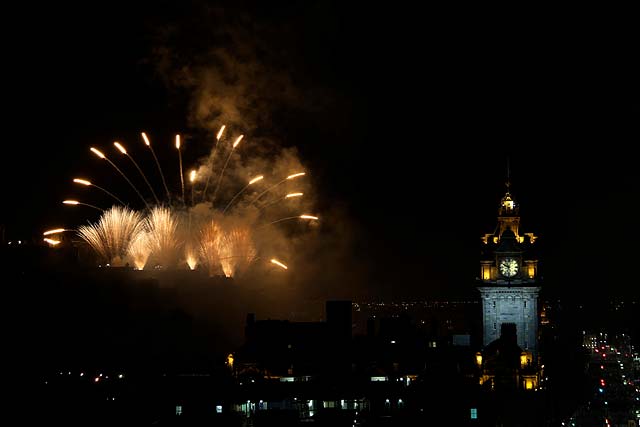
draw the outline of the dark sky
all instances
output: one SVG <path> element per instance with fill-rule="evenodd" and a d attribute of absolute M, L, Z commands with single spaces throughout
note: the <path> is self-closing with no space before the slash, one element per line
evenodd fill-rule
<path fill-rule="evenodd" d="M 82 172 L 107 182 L 114 172 L 97 169 L 87 150 L 90 145 L 106 146 L 116 139 L 133 141 L 143 129 L 160 138 L 181 132 L 196 137 L 212 134 L 205 126 L 236 103 L 249 138 L 269 138 L 298 149 L 317 190 L 319 213 L 340 218 L 323 229 L 341 243 L 341 271 L 365 294 L 401 299 L 435 295 L 468 295 L 477 274 L 479 237 L 495 227 L 498 203 L 505 190 L 507 158 L 511 167 L 512 194 L 521 205 L 522 227 L 541 236 L 545 285 L 563 291 L 638 295 L 640 175 L 637 151 L 640 106 L 638 99 L 638 26 L 629 26 L 622 11 L 613 15 L 584 10 L 415 10 L 412 3 L 376 6 L 374 1 L 359 6 L 327 1 L 271 2 L 172 2 L 106 3 L 89 7 L 15 5 L 6 10 L 3 29 L 4 133 L 2 174 L 4 205 L 1 218 L 9 238 L 36 236 L 50 226 L 83 224 L 88 212 L 66 211 L 59 200 L 73 196 L 70 178 Z M 223 105 L 204 118 L 196 115 L 204 80 Z M 171 155 L 170 147 L 157 153 L 161 160 Z M 326 280 L 339 283 L 340 273 Z"/>

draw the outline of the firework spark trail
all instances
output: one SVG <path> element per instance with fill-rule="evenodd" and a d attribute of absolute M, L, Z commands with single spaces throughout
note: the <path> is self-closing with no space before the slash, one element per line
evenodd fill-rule
<path fill-rule="evenodd" d="M 226 277 L 235 277 L 239 272 L 244 272 L 249 265 L 255 258 L 257 254 L 251 235 L 250 230 L 246 227 L 236 226 L 222 233 L 221 238 L 217 240 L 218 244 L 218 252 L 220 259 L 220 263 Z"/>
<path fill-rule="evenodd" d="M 191 170 L 189 177 L 190 182 L 191 186 L 191 206 L 195 205 L 194 204 L 194 190 L 195 182 L 197 174 L 195 170 Z"/>
<path fill-rule="evenodd" d="M 129 158 L 137 169 L 149 188 L 157 204 L 161 204 L 156 194 L 144 173 L 137 163 L 133 158 L 120 143 L 116 141 L 114 144 L 118 150 Z"/>
<path fill-rule="evenodd" d="M 301 197 L 305 194 L 301 192 L 297 192 L 295 193 L 290 193 L 281 198 L 279 198 L 271 202 L 265 204 L 258 209 L 262 212 L 268 207 L 274 204 L 287 199 L 291 199 Z"/>
<path fill-rule="evenodd" d="M 143 139 L 145 143 L 149 148 L 157 165 L 164 186 L 167 194 L 167 199 L 170 204 L 171 200 L 171 197 L 162 169 L 154 151 L 147 136 L 145 132 L 141 133 Z"/>
<path fill-rule="evenodd" d="M 275 259 L 271 259 L 270 262 L 286 270 L 288 267 L 286 265 L 279 261 Z"/>
<path fill-rule="evenodd" d="M 56 229 L 54 229 L 43 232 L 43 236 L 47 236 L 49 235 L 62 233 L 66 231 L 74 231 L 70 229 L 58 228 Z"/>
<path fill-rule="evenodd" d="M 136 269 L 143 270 L 146 264 L 151 252 L 151 248 L 149 236 L 148 232 L 143 231 L 137 235 L 131 242 L 128 249 L 128 255 L 132 260 Z"/>
<path fill-rule="evenodd" d="M 230 201 L 226 206 L 222 212 L 224 214 L 232 204 L 237 197 L 241 194 L 251 185 L 264 179 L 263 175 L 259 175 L 250 180 L 248 184 L 239 191 Z"/>
<path fill-rule="evenodd" d="M 137 188 L 119 168 L 109 159 L 101 152 L 91 146 L 90 150 L 96 154 L 100 158 L 105 160 L 115 168 L 136 192 L 142 200 L 147 208 L 150 210 L 150 206 L 142 195 Z"/>
<path fill-rule="evenodd" d="M 207 266 L 208 270 L 209 276 L 214 276 L 219 271 L 220 265 L 220 257 L 218 251 L 218 247 L 217 240 L 221 237 L 222 230 L 216 221 L 211 220 L 201 228 L 199 236 L 199 249 L 201 258 Z"/>
<path fill-rule="evenodd" d="M 225 163 L 222 169 L 213 195 L 211 201 L 212 205 L 214 203 L 215 199 L 224 175 L 225 170 L 234 151 L 237 146 L 243 138 L 244 135 L 240 135 L 233 144 Z"/>
<path fill-rule="evenodd" d="M 50 244 L 50 245 L 55 246 L 61 243 L 61 241 L 59 240 L 52 239 L 48 238 L 44 238 L 43 241 Z"/>
<path fill-rule="evenodd" d="M 224 124 L 220 129 L 217 135 L 216 140 L 216 144 L 215 144 L 213 152 L 210 159 L 211 165 L 213 168 L 213 163 L 215 159 L 215 155 L 218 147 L 220 143 L 220 140 L 223 134 L 226 127 Z M 202 199 L 203 203 L 205 200 L 207 191 L 212 173 L 209 173 L 203 192 Z"/>
<path fill-rule="evenodd" d="M 95 224 L 83 225 L 78 228 L 77 234 L 81 238 L 93 248 L 103 260 L 112 265 L 121 265 L 126 258 L 131 242 L 137 239 L 139 234 L 144 232 L 144 224 L 141 215 L 137 212 L 125 207 L 115 206 L 104 212 L 99 221 Z"/>
<path fill-rule="evenodd" d="M 276 220 L 264 225 L 269 225 L 277 223 L 282 221 L 296 219 L 305 219 L 314 220 L 318 220 L 320 219 L 316 216 L 309 215 L 303 214 L 304 215 L 286 217 Z"/>
<path fill-rule="evenodd" d="M 195 270 L 196 267 L 198 263 L 198 259 L 197 252 L 191 245 L 187 245 L 185 249 L 185 259 L 188 266 L 190 270 Z"/>
<path fill-rule="evenodd" d="M 126 204 L 121 200 L 113 194 L 105 189 L 87 180 L 78 178 L 74 178 L 72 182 L 87 186 L 91 186 L 99 189 L 107 194 L 113 198 L 119 203 L 124 206 L 126 206 Z"/>
<path fill-rule="evenodd" d="M 181 185 L 182 195 L 183 204 L 186 208 L 185 192 L 184 177 L 183 172 L 183 168 L 181 152 L 181 139 L 179 134 L 176 135 L 175 144 L 177 151 L 178 149 L 179 165 L 179 169 Z"/>
<path fill-rule="evenodd" d="M 81 202 L 80 202 L 76 200 L 63 200 L 63 202 L 61 203 L 68 205 L 81 205 L 93 208 L 102 212 L 106 211 L 105 210 L 101 208 L 94 205 Z"/>
<path fill-rule="evenodd" d="M 194 189 L 197 173 L 195 170 L 191 170 L 190 174 L 191 192 L 191 207 L 195 206 L 194 205 Z M 191 235 L 192 221 L 192 211 L 190 208 L 188 211 L 188 233 L 190 237 Z"/>
<path fill-rule="evenodd" d="M 295 173 L 288 176 L 284 179 L 280 181 L 272 186 L 268 188 L 256 196 L 251 202 L 252 204 L 258 201 L 262 196 L 276 187 L 289 180 L 306 175 L 305 171 L 299 173 Z"/>
<path fill-rule="evenodd" d="M 172 268 L 177 260 L 178 248 L 180 244 L 177 237 L 178 225 L 178 220 L 169 207 L 155 206 L 151 211 L 145 220 L 146 229 L 149 235 L 149 240 L 151 248 L 151 255 L 165 268 Z"/>

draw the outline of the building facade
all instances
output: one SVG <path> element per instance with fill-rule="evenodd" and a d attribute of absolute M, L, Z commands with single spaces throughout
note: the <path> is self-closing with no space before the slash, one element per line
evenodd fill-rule
<path fill-rule="evenodd" d="M 538 274 L 538 260 L 535 252 L 537 236 L 532 233 L 525 233 L 520 230 L 520 222 L 519 207 L 509 191 L 509 183 L 507 183 L 507 191 L 500 201 L 495 232 L 485 234 L 482 238 L 481 249 L 480 274 L 477 287 L 482 298 L 483 326 L 483 348 L 500 338 L 504 324 L 515 328 L 517 344 L 531 359 L 531 363 L 537 363 L 538 351 L 538 296 L 540 289 Z"/>

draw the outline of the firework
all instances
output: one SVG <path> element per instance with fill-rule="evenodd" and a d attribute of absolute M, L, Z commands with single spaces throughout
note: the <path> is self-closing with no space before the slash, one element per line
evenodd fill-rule
<path fill-rule="evenodd" d="M 73 205 L 71 206 L 80 205 L 90 207 L 97 210 L 104 212 L 104 209 L 101 208 L 94 205 L 81 202 L 80 202 L 76 200 L 72 200 L 66 199 L 68 200 L 63 200 L 62 204 L 69 205 Z"/>
<path fill-rule="evenodd" d="M 270 262 L 286 270 L 288 267 L 286 265 L 275 259 L 271 259 Z"/>
<path fill-rule="evenodd" d="M 224 176 L 224 173 L 231 157 L 235 149 L 240 142 L 243 138 L 244 135 L 240 135 L 233 144 L 225 163 L 220 174 L 217 184 L 212 197 L 212 203 L 215 201 L 220 185 Z"/>
<path fill-rule="evenodd" d="M 185 249 L 185 259 L 188 266 L 190 270 L 195 270 L 196 267 L 198 263 L 198 259 L 197 252 L 191 245 L 187 245 Z"/>
<path fill-rule="evenodd" d="M 181 183 L 182 195 L 183 205 L 184 203 L 186 207 L 185 198 L 185 188 L 184 184 L 183 167 L 181 151 L 180 149 L 181 145 L 181 138 L 179 134 L 177 134 L 175 138 L 175 146 L 178 151 L 179 161 L 179 171 Z"/>
<path fill-rule="evenodd" d="M 222 230 L 218 223 L 213 220 L 209 220 L 201 229 L 199 235 L 199 248 L 201 257 L 208 269 L 209 276 L 213 276 L 217 274 L 220 268 L 220 258 L 218 250 L 218 240 L 221 238 Z"/>
<path fill-rule="evenodd" d="M 149 210 L 150 207 L 145 199 L 137 188 L 121 170 L 109 159 L 100 151 L 94 148 L 95 147 L 90 147 L 90 151 L 94 152 L 98 157 L 106 161 L 125 179 L 138 195 L 147 207 Z"/>
<path fill-rule="evenodd" d="M 163 184 L 165 188 L 168 200 L 170 203 L 171 197 L 162 169 L 153 149 L 151 145 L 148 137 L 145 132 L 141 133 L 143 139 L 146 146 L 148 146 L 152 154 L 158 168 Z"/>
<path fill-rule="evenodd" d="M 210 161 L 212 164 L 215 159 L 215 155 L 220 142 L 220 140 L 223 134 L 226 127 L 227 126 L 223 125 L 222 126 L 217 134 L 213 152 L 211 156 Z M 203 191 L 203 201 L 205 199 L 211 176 L 211 174 L 209 174 Z"/>
<path fill-rule="evenodd" d="M 292 216 L 283 218 L 273 221 L 266 225 L 269 225 L 277 223 L 288 220 L 297 219 L 301 219 L 318 220 L 320 219 L 316 216 L 309 215 L 303 214 L 304 215 Z"/>
<path fill-rule="evenodd" d="M 317 216 L 307 215 L 300 215 L 299 218 L 304 219 L 318 220 L 319 218 Z"/>
<path fill-rule="evenodd" d="M 146 230 L 149 236 L 149 242 L 151 249 L 151 255 L 163 268 L 172 268 L 176 262 L 178 250 L 180 245 L 178 239 L 178 221 L 177 217 L 170 208 L 162 206 L 155 206 L 151 211 L 145 221 Z"/>
<path fill-rule="evenodd" d="M 225 125 L 222 125 L 216 137 L 217 140 L 221 140 L 220 139 L 226 127 Z"/>
<path fill-rule="evenodd" d="M 67 231 L 73 231 L 71 230 L 70 230 L 62 228 L 56 228 L 58 229 L 54 229 L 43 232 L 43 236 L 49 236 L 47 235 L 58 234 Z"/>
<path fill-rule="evenodd" d="M 131 243 L 138 238 L 139 234 L 144 231 L 144 225 L 141 215 L 137 212 L 125 207 L 115 206 L 104 212 L 99 221 L 94 224 L 84 225 L 79 227 L 77 232 L 80 238 L 90 245 L 105 263 L 116 266 L 122 265 L 127 257 Z"/>
<path fill-rule="evenodd" d="M 133 238 L 129 246 L 128 253 L 129 257 L 132 261 L 136 269 L 140 270 L 144 269 L 152 249 L 148 232 L 142 231 Z"/>
<path fill-rule="evenodd" d="M 256 202 L 265 194 L 269 192 L 273 189 L 287 181 L 293 179 L 303 176 L 307 175 L 306 174 L 305 172 L 301 172 L 297 173 L 291 174 L 284 179 L 278 182 L 274 185 L 268 188 L 259 194 L 253 199 L 251 203 L 255 203 Z"/>
<path fill-rule="evenodd" d="M 297 192 L 295 193 L 290 193 L 281 198 L 279 198 L 271 202 L 267 203 L 260 207 L 261 212 L 262 211 L 268 207 L 283 200 L 284 200 L 302 197 L 305 194 L 301 192 Z"/>
<path fill-rule="evenodd" d="M 91 151 L 95 154 L 100 158 L 102 159 L 106 159 L 106 157 L 102 152 L 97 149 L 93 147 L 90 147 L 90 151 Z"/>
<path fill-rule="evenodd" d="M 143 269 L 150 263 L 163 269 L 182 268 L 194 269 L 200 265 L 212 276 L 240 277 L 260 258 L 286 270 L 287 266 L 276 259 L 266 256 L 275 249 L 279 252 L 292 250 L 286 232 L 276 227 L 266 230 L 261 227 L 292 219 L 317 221 L 319 217 L 307 214 L 288 216 L 274 221 L 257 219 L 270 216 L 265 208 L 281 200 L 300 199 L 304 193 L 300 191 L 279 194 L 275 201 L 260 202 L 258 206 L 251 205 L 282 183 L 307 175 L 284 156 L 276 159 L 280 163 L 266 164 L 275 171 L 292 170 L 288 174 L 273 181 L 264 190 L 260 187 L 266 182 L 265 175 L 256 175 L 244 161 L 231 162 L 231 157 L 245 137 L 241 134 L 228 144 L 223 140 L 225 125 L 217 132 L 215 145 L 205 164 L 210 170 L 202 170 L 202 177 L 207 177 L 203 192 L 203 203 L 195 205 L 194 194 L 198 176 L 197 168 L 190 169 L 186 178 L 183 171 L 182 146 L 181 135 L 175 135 L 175 147 L 178 151 L 181 203 L 173 204 L 161 167 L 146 133 L 141 133 L 143 141 L 151 151 L 167 191 L 167 199 L 163 205 L 142 170 L 120 142 L 113 142 L 116 149 L 132 161 L 149 187 L 157 203 L 151 207 L 123 172 L 98 149 L 91 147 L 90 151 L 101 159 L 106 160 L 122 175 L 144 201 L 146 209 L 138 212 L 122 206 L 117 206 L 105 211 L 97 222 L 79 227 L 77 233 L 96 253 L 102 262 L 117 266 L 129 261 L 137 269 Z M 216 184 L 212 195 L 207 196 L 207 187 L 211 178 L 216 152 L 221 142 L 226 156 L 219 161 L 219 171 L 215 177 Z M 250 176 L 240 190 L 232 192 L 225 179 L 225 173 L 232 177 Z M 124 205 L 120 199 L 85 178 L 75 178 L 72 182 L 85 186 L 93 186 L 104 191 Z M 184 181 L 188 178 L 191 189 L 191 203 L 186 205 Z M 89 206 L 102 210 L 98 207 L 74 200 L 64 200 L 64 204 Z M 223 195 L 233 195 L 232 199 L 213 203 Z M 255 197 L 257 191 L 249 192 L 251 185 L 263 191 Z M 231 165 L 242 168 L 247 166 L 247 170 L 232 170 Z"/>
<path fill-rule="evenodd" d="M 87 180 L 78 178 L 74 178 L 72 182 L 86 186 L 92 186 L 99 189 L 107 194 L 113 198 L 117 201 L 122 205 L 126 205 L 126 204 L 113 194 L 105 189 Z"/>
<path fill-rule="evenodd" d="M 259 175 L 249 181 L 249 183 L 244 187 L 231 199 L 222 212 L 224 214 L 240 194 L 241 194 L 251 185 L 262 180 L 264 177 L 261 175 Z"/>
<path fill-rule="evenodd" d="M 234 277 L 236 273 L 245 271 L 255 258 L 257 253 L 252 239 L 250 230 L 245 227 L 237 226 L 223 232 L 217 241 L 218 245 L 218 252 L 222 269 L 226 277 Z"/>
<path fill-rule="evenodd" d="M 119 151 L 130 159 L 146 183 L 150 190 L 157 204 L 161 204 L 156 194 L 144 173 L 137 163 L 133 158 L 119 142 L 114 142 L 114 144 Z"/>
<path fill-rule="evenodd" d="M 197 175 L 196 171 L 195 170 L 191 170 L 189 178 L 191 185 L 191 203 L 192 207 L 194 203 L 194 185 Z"/>

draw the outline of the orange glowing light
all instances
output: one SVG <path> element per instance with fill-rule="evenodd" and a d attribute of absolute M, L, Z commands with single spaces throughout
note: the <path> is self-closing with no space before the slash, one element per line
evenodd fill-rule
<path fill-rule="evenodd" d="M 106 157 L 102 152 L 93 147 L 90 147 L 90 150 L 95 154 L 102 159 L 105 159 Z"/>
<path fill-rule="evenodd" d="M 284 264 L 275 259 L 271 259 L 270 262 L 286 270 L 288 267 Z"/>
<path fill-rule="evenodd" d="M 226 126 L 224 125 L 223 124 L 219 131 L 216 138 L 217 140 L 221 140 L 220 139 L 224 131 Z"/>
<path fill-rule="evenodd" d="M 257 176 L 251 180 L 250 180 L 248 185 L 251 185 L 263 179 L 264 178 L 261 174 L 260 176 Z"/>
<path fill-rule="evenodd" d="M 46 231 L 43 234 L 43 236 L 47 236 L 48 235 L 61 233 L 67 231 L 66 229 L 62 228 L 57 228 L 59 229 L 54 229 Z"/>
<path fill-rule="evenodd" d="M 233 148 L 236 148 L 237 146 L 243 138 L 244 135 L 240 135 L 233 144 Z"/>
<path fill-rule="evenodd" d="M 118 142 L 114 142 L 114 144 L 116 147 L 121 153 L 126 155 L 127 153 L 127 152 L 123 146 Z"/>
<path fill-rule="evenodd" d="M 150 142 L 145 132 L 142 132 L 141 134 L 144 141 L 147 146 L 150 146 Z"/>

